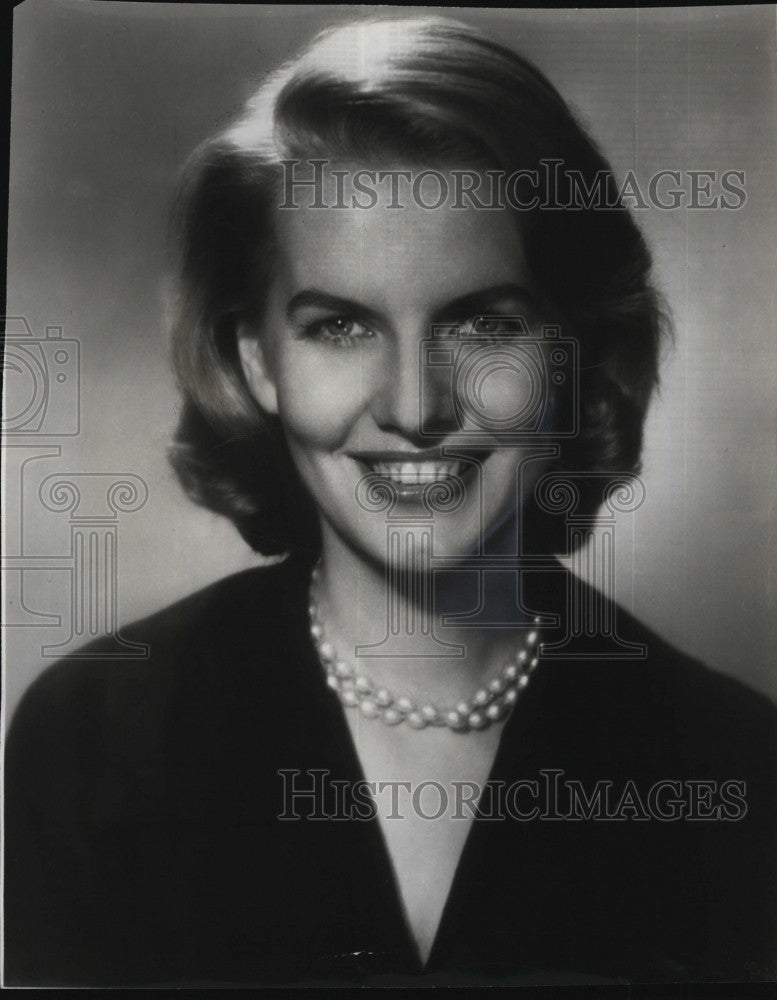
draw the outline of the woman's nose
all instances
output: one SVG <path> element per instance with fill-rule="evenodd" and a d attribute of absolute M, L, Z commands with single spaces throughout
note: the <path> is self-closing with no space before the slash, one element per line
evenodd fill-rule
<path fill-rule="evenodd" d="M 416 335 L 397 339 L 388 352 L 379 375 L 379 384 L 373 398 L 372 415 L 381 429 L 399 434 L 417 444 L 434 444 L 434 439 L 449 433 L 455 425 L 451 378 L 451 372 L 436 364 L 425 340 Z"/>

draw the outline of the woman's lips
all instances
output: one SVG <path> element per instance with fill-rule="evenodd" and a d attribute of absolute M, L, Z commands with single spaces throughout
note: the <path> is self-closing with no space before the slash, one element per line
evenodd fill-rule
<path fill-rule="evenodd" d="M 442 482 L 457 475 L 460 470 L 462 463 L 456 459 L 449 460 L 416 462 L 408 461 L 400 463 L 396 462 L 374 462 L 364 463 L 371 472 L 400 485 L 423 485 L 436 482 Z"/>
<path fill-rule="evenodd" d="M 399 498 L 409 500 L 420 500 L 426 487 L 432 484 L 445 483 L 455 479 L 467 481 L 478 465 L 487 458 L 490 451 L 481 454 L 477 460 L 473 457 L 463 457 L 441 456 L 439 449 L 433 452 L 417 453 L 411 457 L 406 453 L 362 453 L 351 455 L 367 473 L 380 478 L 391 484 Z"/>

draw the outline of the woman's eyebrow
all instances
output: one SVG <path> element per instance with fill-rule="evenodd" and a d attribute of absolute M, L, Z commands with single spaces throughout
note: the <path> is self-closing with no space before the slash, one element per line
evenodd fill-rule
<path fill-rule="evenodd" d="M 435 310 L 435 319 L 438 321 L 481 313 L 487 313 L 503 307 L 503 302 L 524 303 L 530 307 L 536 307 L 537 303 L 535 296 L 525 287 L 514 283 L 505 283 L 474 291 L 449 302 Z M 369 320 L 378 321 L 382 319 L 380 314 L 368 306 L 355 300 L 335 295 L 316 288 L 307 288 L 293 295 L 286 307 L 287 318 L 291 319 L 296 311 L 306 308 L 316 308 L 333 312 L 362 317 Z"/>
<path fill-rule="evenodd" d="M 309 288 L 296 293 L 289 301 L 286 308 L 286 316 L 290 319 L 296 311 L 305 308 L 318 308 L 351 315 L 356 315 L 375 320 L 380 318 L 379 314 L 367 306 L 354 300 L 338 296 L 313 288 Z"/>
<path fill-rule="evenodd" d="M 525 304 L 530 307 L 537 307 L 536 297 L 525 287 L 514 283 L 508 283 L 477 290 L 467 294 L 448 303 L 437 311 L 437 319 L 454 318 L 492 311 L 506 301 Z"/>

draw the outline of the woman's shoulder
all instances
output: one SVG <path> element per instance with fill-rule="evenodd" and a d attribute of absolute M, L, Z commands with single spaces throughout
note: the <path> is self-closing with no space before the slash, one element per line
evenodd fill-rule
<path fill-rule="evenodd" d="M 611 702 L 608 713 L 610 720 L 616 715 L 624 729 L 657 743 L 663 740 L 672 756 L 686 761 L 689 766 L 722 768 L 732 765 L 760 774 L 777 784 L 777 706 L 769 696 L 753 687 L 743 678 L 717 669 L 681 649 L 619 606 L 612 618 L 617 622 L 619 639 L 642 651 L 642 655 L 629 658 L 604 660 L 598 665 L 598 692 L 603 698 L 609 689 Z"/>
<path fill-rule="evenodd" d="M 733 674 L 712 667 L 697 657 L 683 651 L 622 608 L 618 608 L 618 621 L 626 641 L 641 645 L 644 651 L 645 675 L 640 679 L 638 670 L 634 675 L 635 689 L 665 704 L 671 701 L 678 711 L 702 720 L 715 716 L 721 722 L 724 718 L 734 724 L 738 718 L 761 719 L 766 725 L 777 726 L 777 705 L 767 696 Z M 743 661 L 739 666 L 743 669 L 748 665 Z"/>
<path fill-rule="evenodd" d="M 607 740 L 613 743 L 666 745 L 668 753 L 701 763 L 712 758 L 739 761 L 746 757 L 761 761 L 761 768 L 771 768 L 777 783 L 777 704 L 738 676 L 719 671 L 686 652 L 623 607 L 566 571 L 548 576 L 541 598 L 557 613 L 558 626 L 544 631 L 542 668 L 532 681 L 556 716 L 577 733 L 579 719 L 584 719 L 589 740 L 597 730 L 607 734 Z M 581 628 L 581 623 L 590 608 L 598 615 L 593 628 Z"/>
<path fill-rule="evenodd" d="M 256 671 L 298 628 L 300 609 L 306 606 L 304 561 L 293 557 L 282 562 L 250 569 L 225 577 L 121 629 L 122 637 L 147 652 L 138 656 L 117 657 L 114 642 L 110 637 L 97 638 L 83 646 L 74 656 L 59 660 L 43 671 L 26 690 L 12 719 L 9 735 L 11 752 L 31 734 L 39 748 L 69 740 L 83 745 L 92 741 L 103 746 L 121 739 L 144 747 L 174 703 L 195 697 L 203 705 L 246 675 L 249 666 Z"/>
<path fill-rule="evenodd" d="M 287 617 L 285 609 L 291 611 L 304 597 L 310 566 L 309 561 L 298 556 L 291 556 L 281 561 L 255 567 L 224 577 L 160 610 L 133 622 L 121 630 L 122 634 L 133 641 L 153 646 L 154 640 L 164 648 L 201 639 L 206 635 L 225 634 L 227 626 L 251 623 L 252 627 L 259 628 L 265 625 L 280 625 Z M 84 653 L 99 655 L 105 641 L 98 639 L 84 648 Z"/>

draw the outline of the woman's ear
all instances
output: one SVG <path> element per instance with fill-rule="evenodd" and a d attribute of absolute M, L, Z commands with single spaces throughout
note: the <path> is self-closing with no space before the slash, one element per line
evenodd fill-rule
<path fill-rule="evenodd" d="M 252 394 L 259 404 L 267 413 L 278 414 L 277 392 L 270 370 L 266 353 L 262 345 L 261 338 L 255 330 L 240 322 L 237 329 L 237 340 L 242 369 Z"/>

